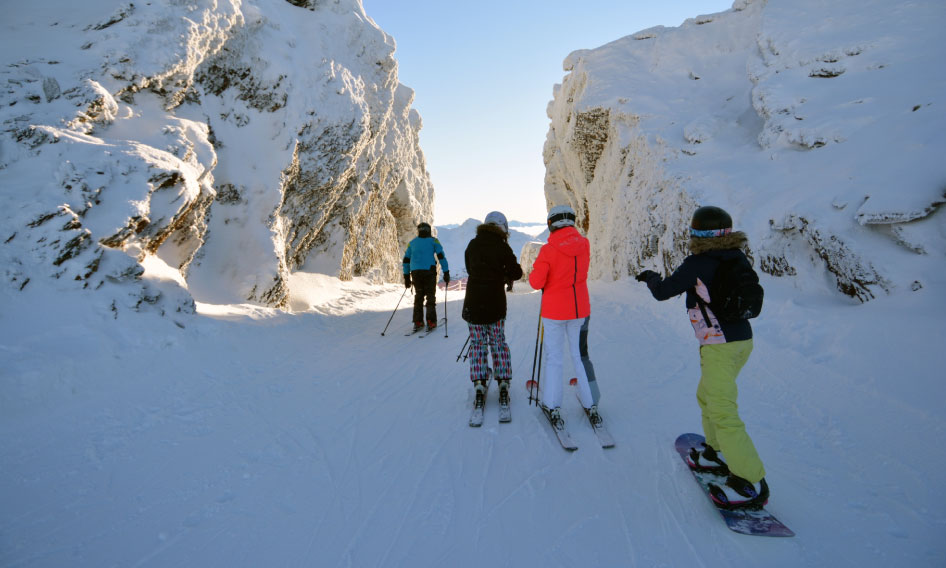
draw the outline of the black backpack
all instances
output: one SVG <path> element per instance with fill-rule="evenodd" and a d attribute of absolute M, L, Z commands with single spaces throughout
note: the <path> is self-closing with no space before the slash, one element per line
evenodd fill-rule
<path fill-rule="evenodd" d="M 721 260 L 709 289 L 710 299 L 709 307 L 720 322 L 740 321 L 757 317 L 761 313 L 764 293 L 763 289 L 759 282 L 758 276 L 746 258 L 741 255 L 733 258 Z M 697 298 L 705 319 L 709 323 L 709 318 L 705 311 L 704 303 L 697 294 Z"/>

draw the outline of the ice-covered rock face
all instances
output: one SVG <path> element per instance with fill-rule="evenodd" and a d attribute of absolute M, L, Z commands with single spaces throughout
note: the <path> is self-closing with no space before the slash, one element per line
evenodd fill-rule
<path fill-rule="evenodd" d="M 738 228 L 748 233 L 756 266 L 772 275 L 797 277 L 808 287 L 827 281 L 846 295 L 865 301 L 892 290 L 915 290 L 944 278 L 940 266 L 946 247 L 942 205 L 946 200 L 946 176 L 943 171 L 945 113 L 933 110 L 946 104 L 946 45 L 936 39 L 946 14 L 936 2 L 916 2 L 894 8 L 887 2 L 739 1 L 727 12 L 693 18 L 678 28 L 647 29 L 596 49 L 574 52 L 563 63 L 567 73 L 548 108 L 551 125 L 544 149 L 548 205 L 571 204 L 579 214 L 579 225 L 592 240 L 592 276 L 618 279 L 650 267 L 666 274 L 686 256 L 689 217 L 698 205 L 718 205 L 730 211 Z"/>
<path fill-rule="evenodd" d="M 398 83 L 393 39 L 368 20 L 358 0 L 323 2 L 284 0 L 167 0 L 116 5 L 104 0 L 81 3 L 53 0 L 42 5 L 17 7 L 4 24 L 5 63 L 0 69 L 0 182 L 3 188 L 2 252 L 8 282 L 19 288 L 49 274 L 93 288 L 120 281 L 135 289 L 126 305 L 162 304 L 162 296 L 175 296 L 164 309 L 193 310 L 193 299 L 218 303 L 256 302 L 272 306 L 287 305 L 289 272 L 303 267 L 347 279 L 368 273 L 398 279 L 401 253 L 419 220 L 432 220 L 433 190 L 418 143 L 421 120 L 411 106 L 414 92 Z M 157 289 L 140 275 L 153 259 L 169 266 L 184 278 L 178 290 Z"/>

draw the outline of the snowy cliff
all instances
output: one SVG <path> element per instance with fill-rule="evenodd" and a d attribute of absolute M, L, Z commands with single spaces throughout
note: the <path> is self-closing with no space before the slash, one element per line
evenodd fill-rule
<path fill-rule="evenodd" d="M 156 304 L 162 310 L 193 310 L 193 300 L 215 303 L 258 303 L 283 308 L 291 295 L 289 273 L 301 267 L 347 279 L 361 275 L 393 279 L 398 276 L 400 255 L 418 219 L 432 217 L 433 190 L 418 143 L 421 118 L 412 108 L 413 92 L 398 82 L 393 40 L 368 19 L 359 0 L 208 0 L 111 3 L 101 0 L 80 3 L 56 0 L 8 9 L 3 22 L 4 65 L 0 69 L 0 232 L 6 283 L 22 289 L 33 279 L 53 277 L 89 288 L 112 287 L 111 311 Z"/>
<path fill-rule="evenodd" d="M 730 11 L 692 18 L 676 29 L 659 27 L 639 32 L 596 49 L 573 52 L 564 61 L 565 77 L 548 108 L 551 125 L 544 150 L 547 202 L 573 204 L 594 247 L 593 277 L 614 279 L 651 267 L 666 273 L 685 256 L 688 220 L 695 206 L 714 203 L 730 211 L 738 228 L 748 232 L 756 265 L 771 275 L 796 277 L 801 287 L 826 286 L 863 301 L 898 290 L 915 290 L 943 280 L 942 262 L 946 251 L 946 219 L 941 207 L 946 199 L 946 139 L 946 45 L 939 36 L 946 23 L 946 9 L 940 1 L 926 0 L 891 4 L 882 0 L 823 2 L 816 0 L 737 0 Z"/>

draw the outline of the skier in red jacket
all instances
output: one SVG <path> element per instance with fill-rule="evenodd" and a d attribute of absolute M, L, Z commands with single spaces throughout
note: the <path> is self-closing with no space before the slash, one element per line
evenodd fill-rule
<path fill-rule="evenodd" d="M 560 408 L 562 400 L 563 380 L 562 372 L 564 343 L 567 337 L 568 349 L 578 381 L 579 394 L 582 405 L 593 422 L 597 421 L 598 415 L 582 360 L 579 345 L 580 332 L 586 318 L 590 316 L 590 306 L 587 277 L 590 260 L 590 243 L 575 227 L 576 214 L 570 206 L 554 206 L 549 212 L 547 219 L 550 234 L 547 244 L 542 247 L 533 265 L 529 280 L 531 287 L 543 290 L 541 310 L 546 374 L 547 380 L 541 382 L 542 404 L 553 423 L 561 421 Z"/>

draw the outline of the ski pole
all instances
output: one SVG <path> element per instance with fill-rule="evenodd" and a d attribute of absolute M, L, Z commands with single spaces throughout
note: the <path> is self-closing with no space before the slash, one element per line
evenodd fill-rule
<path fill-rule="evenodd" d="M 404 296 L 409 288 L 405 288 L 391 316 L 384 329 L 381 333 L 382 336 L 384 336 L 386 331 L 392 320 Z"/>
<path fill-rule="evenodd" d="M 449 283 L 445 281 L 445 288 L 444 311 L 444 322 L 445 338 L 449 337 L 448 336 L 448 311 L 447 294 Z"/>
<path fill-rule="evenodd" d="M 461 349 L 457 357 L 457 362 L 459 362 L 461 357 L 463 354 L 470 340 L 470 336 L 469 334 Z"/>
<path fill-rule="evenodd" d="M 540 301 L 540 311 L 538 321 L 533 366 L 532 372 L 530 394 L 529 400 L 530 404 L 535 399 L 533 396 L 533 390 L 537 387 L 536 376 L 536 365 L 539 360 L 540 354 L 540 336 L 542 331 L 541 310 L 541 299 Z"/>
<path fill-rule="evenodd" d="M 535 382 L 535 405 L 540 406 L 539 395 L 540 384 L 541 378 L 542 360 L 544 348 L 544 325 L 541 328 L 541 338 L 539 346 L 538 359 L 538 367 Z"/>

